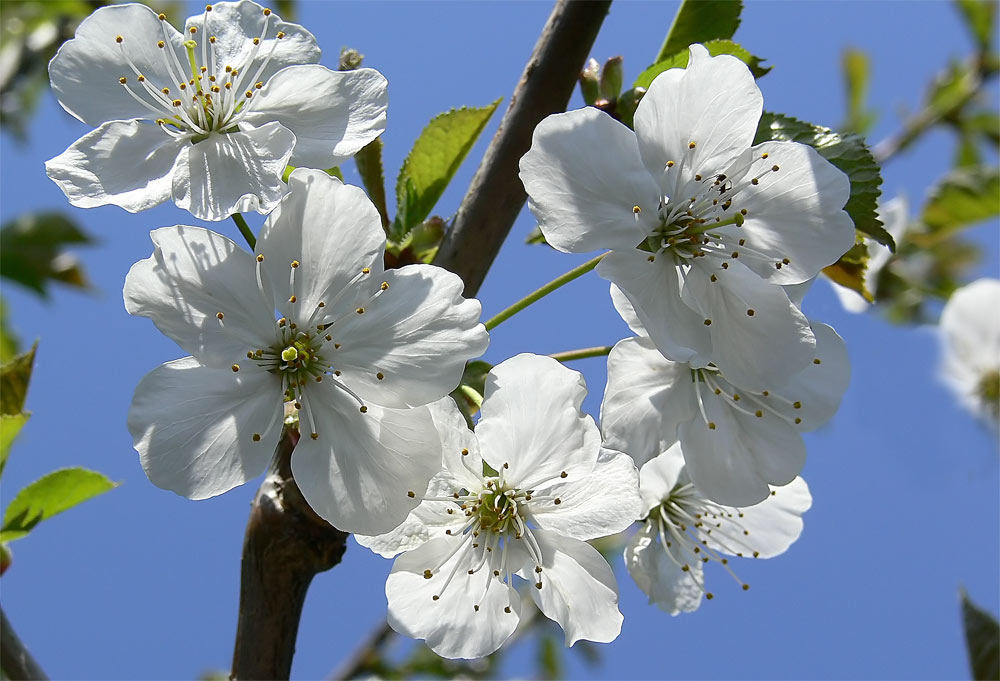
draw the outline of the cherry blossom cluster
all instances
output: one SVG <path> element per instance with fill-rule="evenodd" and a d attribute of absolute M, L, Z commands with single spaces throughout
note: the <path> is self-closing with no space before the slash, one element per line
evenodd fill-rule
<path fill-rule="evenodd" d="M 321 517 L 395 563 L 386 585 L 389 625 L 446 657 L 476 658 L 495 651 L 512 636 L 529 601 L 563 628 L 567 640 L 613 641 L 623 625 L 615 576 L 607 560 L 588 541 L 620 533 L 639 522 L 625 549 L 626 568 L 650 600 L 671 613 L 696 609 L 707 592 L 702 564 L 780 554 L 797 538 L 812 497 L 800 476 L 806 452 L 801 435 L 833 417 L 850 374 L 844 343 L 830 327 L 804 317 L 798 297 L 804 285 L 854 244 L 854 225 L 843 209 L 851 190 L 847 178 L 808 146 L 783 141 L 751 146 L 763 106 L 760 92 L 744 63 L 692 45 L 690 65 L 657 76 L 636 111 L 634 131 L 594 108 L 550 116 L 539 125 L 520 169 L 532 209 L 549 244 L 567 253 L 607 249 L 597 272 L 610 281 L 613 303 L 637 336 L 621 340 L 610 353 L 600 427 L 581 407 L 587 392 L 583 376 L 550 358 L 523 353 L 494 366 L 487 376 L 478 423 L 473 430 L 451 397 L 469 360 L 484 354 L 489 341 L 478 300 L 465 300 L 460 277 L 430 264 L 384 269 L 385 236 L 378 211 L 364 192 L 321 171 L 343 162 L 385 130 L 386 80 L 370 68 L 338 73 L 316 64 L 321 54 L 311 33 L 249 0 L 209 5 L 179 32 L 152 10 L 136 3 L 100 8 L 84 22 L 49 65 L 53 88 L 66 111 L 96 128 L 46 164 L 49 175 L 78 207 L 114 204 L 134 213 L 169 200 L 205 221 L 253 210 L 268 215 L 251 253 L 212 229 L 179 225 L 152 230 L 153 254 L 131 266 L 123 292 L 127 312 L 148 318 L 188 355 L 149 372 L 136 388 L 127 423 L 142 465 L 152 483 L 195 500 L 218 495 L 263 473 L 288 427 L 297 434 L 290 467 L 304 498 Z"/>
<path fill-rule="evenodd" d="M 784 551 L 798 536 L 812 498 L 800 477 L 807 456 L 801 433 L 824 425 L 835 413 L 850 377 L 844 341 L 828 326 L 805 318 L 799 298 L 810 281 L 854 244 L 855 228 L 844 208 L 851 192 L 848 178 L 809 146 L 791 142 L 753 143 L 763 108 L 762 96 L 748 68 L 734 56 L 711 56 L 701 45 L 691 45 L 688 68 L 667 70 L 655 79 L 636 110 L 633 130 L 593 107 L 550 116 L 535 129 L 531 150 L 521 159 L 520 172 L 532 210 L 549 245 L 571 253 L 608 249 L 596 271 L 610 281 L 613 304 L 637 336 L 622 340 L 611 350 L 601 420 L 604 446 L 627 453 L 641 466 L 642 529 L 632 537 L 624 555 L 629 572 L 651 601 L 672 614 L 695 608 L 712 593 L 705 588 L 702 565 L 716 561 L 728 570 L 729 556 L 768 557 Z"/>

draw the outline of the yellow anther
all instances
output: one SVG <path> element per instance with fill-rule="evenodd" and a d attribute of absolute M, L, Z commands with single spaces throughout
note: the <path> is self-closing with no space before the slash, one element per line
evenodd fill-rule
<path fill-rule="evenodd" d="M 161 89 L 161 92 L 166 95 L 169 95 L 169 91 L 170 92 L 168 87 L 165 87 Z"/>
<path fill-rule="evenodd" d="M 239 365 L 237 364 L 233 364 L 231 367 L 231 368 L 234 373 L 239 371 L 240 369 Z"/>
<path fill-rule="evenodd" d="M 469 450 L 467 448 L 463 448 L 461 451 L 462 456 L 466 456 L 469 454 Z"/>
<path fill-rule="evenodd" d="M 366 267 L 362 269 L 362 273 L 368 275 L 366 274 L 370 274 L 370 268 Z"/>
<path fill-rule="evenodd" d="M 163 13 L 159 13 L 158 15 L 158 19 L 162 21 L 165 21 L 166 19 L 166 15 Z"/>
<path fill-rule="evenodd" d="M 633 212 L 636 216 L 637 215 L 641 213 L 641 207 L 637 205 L 633 205 Z"/>
<path fill-rule="evenodd" d="M 217 313 L 216 317 L 220 320 L 222 320 L 224 317 L 224 313 L 220 311 L 220 312 Z"/>
<path fill-rule="evenodd" d="M 209 38 L 209 42 L 213 44 L 216 42 L 216 36 L 210 36 Z"/>
<path fill-rule="evenodd" d="M 647 257 L 647 261 L 650 262 L 654 262 L 655 260 L 655 256 L 653 255 L 651 255 Z"/>
<path fill-rule="evenodd" d="M 778 165 L 773 165 L 771 169 L 773 172 L 777 172 L 780 169 Z"/>
<path fill-rule="evenodd" d="M 710 430 L 714 430 L 716 429 L 716 425 L 714 422 L 710 421 L 707 425 Z"/>
<path fill-rule="evenodd" d="M 361 405 L 363 406 L 360 406 L 359 410 L 361 414 L 367 413 L 368 409 L 367 406 Z"/>
<path fill-rule="evenodd" d="M 248 90 L 245 93 L 245 97 L 248 99 L 252 97 L 253 95 L 252 91 Z"/>
<path fill-rule="evenodd" d="M 689 143 L 688 147 L 689 149 L 693 149 L 696 147 L 696 143 L 693 141 Z"/>
<path fill-rule="evenodd" d="M 260 44 L 260 39 L 255 37 L 252 42 L 255 46 Z"/>
<path fill-rule="evenodd" d="M 316 432 L 312 432 L 310 435 L 311 439 L 316 440 L 318 440 L 319 434 Z"/>
<path fill-rule="evenodd" d="M 182 82 L 178 84 L 179 89 L 184 90 L 186 89 L 187 85 L 186 83 Z"/>
<path fill-rule="evenodd" d="M 796 417 L 794 421 L 796 425 L 801 424 L 802 420 L 801 418 L 797 417 Z"/>
<path fill-rule="evenodd" d="M 821 364 L 821 359 L 817 358 L 814 358 L 813 362 L 816 366 L 817 365 Z"/>
<path fill-rule="evenodd" d="M 263 82 L 259 81 L 256 83 L 255 83 L 254 87 L 259 90 L 260 89 L 263 87 Z"/>
<path fill-rule="evenodd" d="M 145 82 L 146 79 L 145 79 L 144 75 L 140 74 L 137 77 L 138 82 Z"/>
<path fill-rule="evenodd" d="M 284 32 L 280 31 L 276 34 L 276 38 L 279 39 L 281 39 L 285 37 L 286 34 Z"/>
<path fill-rule="evenodd" d="M 363 314 L 365 311 L 364 307 L 359 307 L 356 309 L 356 313 L 359 314 Z"/>
<path fill-rule="evenodd" d="M 173 100 L 172 105 L 175 107 L 179 107 L 182 105 L 182 101 L 180 99 L 177 99 Z"/>
<path fill-rule="evenodd" d="M 126 84 L 127 80 L 127 78 L 123 76 L 119 78 L 119 83 L 122 84 Z"/>
<path fill-rule="evenodd" d="M 117 35 L 115 39 L 116 43 L 120 43 L 119 44 L 123 42 L 123 36 L 119 35 Z"/>
<path fill-rule="evenodd" d="M 288 302 L 290 303 L 294 303 L 297 301 L 297 297 L 295 295 L 291 295 Z"/>
<path fill-rule="evenodd" d="M 703 323 L 705 326 L 709 326 L 712 324 L 712 320 L 710 319 L 705 319 Z"/>
<path fill-rule="evenodd" d="M 765 152 L 765 153 L 762 154 L 761 158 L 763 159 L 767 159 L 769 156 L 769 154 Z"/>
<path fill-rule="evenodd" d="M 381 372 L 377 372 L 376 375 L 377 380 L 381 381 L 382 380 L 384 379 L 384 374 Z"/>
<path fill-rule="evenodd" d="M 415 498 L 415 493 L 412 491 L 408 491 L 406 495 L 410 498 Z"/>
<path fill-rule="evenodd" d="M 798 409 L 800 409 L 802 405 L 801 406 L 801 402 L 797 401 L 793 403 L 793 408 Z"/>
<path fill-rule="evenodd" d="M 196 26 L 193 26 L 189 28 L 189 33 L 193 35 L 194 34 L 196 34 L 198 30 Z"/>
<path fill-rule="evenodd" d="M 259 442 L 261 439 L 261 435 L 258 433 L 254 433 L 251 439 L 255 442 Z"/>
<path fill-rule="evenodd" d="M 263 11 L 264 16 L 270 16 L 271 12 L 272 11 L 268 8 L 264 8 Z"/>
<path fill-rule="evenodd" d="M 747 315 L 752 317 L 753 316 L 755 315 L 755 310 L 753 309 L 747 309 Z"/>
<path fill-rule="evenodd" d="M 163 48 L 165 47 L 165 42 L 161 40 L 157 42 L 157 47 L 162 49 Z"/>
<path fill-rule="evenodd" d="M 763 417 L 763 413 L 761 410 L 757 410 L 756 412 L 755 410 L 755 416 L 759 418 Z"/>
<path fill-rule="evenodd" d="M 265 257 L 261 254 L 256 255 L 256 259 L 258 263 L 263 262 L 264 258 Z"/>
<path fill-rule="evenodd" d="M 380 286 L 380 289 L 383 291 L 387 290 L 389 287 L 389 286 L 388 282 L 382 282 Z"/>

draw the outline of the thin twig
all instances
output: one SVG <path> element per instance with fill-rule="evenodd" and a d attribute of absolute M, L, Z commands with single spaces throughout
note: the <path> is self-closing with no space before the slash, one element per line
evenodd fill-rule
<path fill-rule="evenodd" d="M 0 608 L 0 665 L 4 677 L 12 681 L 43 680 L 47 681 L 48 677 L 32 656 L 15 632 L 2 608 Z"/>

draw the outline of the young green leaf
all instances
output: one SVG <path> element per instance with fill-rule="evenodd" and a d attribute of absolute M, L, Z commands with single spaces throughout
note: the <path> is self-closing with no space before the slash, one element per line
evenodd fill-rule
<path fill-rule="evenodd" d="M 0 414 L 18 414 L 22 412 L 31 376 L 37 341 L 29 351 L 0 366 Z"/>
<path fill-rule="evenodd" d="M 57 281 L 84 289 L 89 286 L 86 276 L 77 259 L 62 249 L 67 244 L 88 244 L 93 241 L 69 219 L 58 213 L 23 214 L 0 228 L 0 272 L 2 276 L 19 283 L 35 291 L 42 296 L 46 296 L 48 281 Z"/>
<path fill-rule="evenodd" d="M 841 127 L 845 131 L 863 135 L 867 133 L 875 122 L 876 114 L 867 108 L 867 100 L 870 71 L 870 62 L 867 54 L 860 50 L 847 48 L 842 55 L 842 65 L 845 81 L 845 87 L 847 99 L 847 119 Z"/>
<path fill-rule="evenodd" d="M 755 144 L 771 140 L 799 142 L 811 146 L 822 156 L 846 174 L 850 179 L 851 193 L 845 209 L 852 219 L 857 230 L 895 251 L 894 239 L 884 228 L 876 213 L 877 200 L 881 193 L 880 186 L 882 182 L 879 166 L 862 138 L 854 134 L 841 135 L 827 128 L 804 122 L 789 116 L 764 112 L 758 126 Z"/>
<path fill-rule="evenodd" d="M 997 198 L 1000 194 L 1000 169 L 975 166 L 952 171 L 932 190 L 924 209 L 922 220 L 929 232 L 921 236 L 921 244 L 936 241 L 974 224 L 1000 215 L 1000 202 Z"/>
<path fill-rule="evenodd" d="M 963 589 L 961 593 L 961 602 L 963 625 L 972 676 L 976 681 L 994 680 L 1000 678 L 1000 627 L 995 617 L 971 602 Z"/>
<path fill-rule="evenodd" d="M 382 223 L 383 228 L 388 235 L 390 222 L 388 217 L 385 188 L 385 183 L 382 156 L 383 144 L 381 138 L 376 138 L 353 157 L 363 184 L 372 202 L 378 210 Z"/>
<path fill-rule="evenodd" d="M 704 46 L 711 56 L 726 55 L 735 56 L 746 64 L 755 78 L 759 78 L 769 72 L 772 67 L 762 67 L 763 58 L 755 56 L 738 44 L 728 39 L 705 41 Z M 672 68 L 686 68 L 690 54 L 688 49 L 684 47 L 679 52 L 673 53 L 658 61 L 643 71 L 636 79 L 634 86 L 648 88 L 657 75 Z"/>
<path fill-rule="evenodd" d="M 683 0 L 677 12 L 664 42 L 654 62 L 659 62 L 695 43 L 704 43 L 711 40 L 731 38 L 740 24 L 740 15 L 742 8 L 742 0 Z"/>
<path fill-rule="evenodd" d="M 17 436 L 24 425 L 30 417 L 30 413 L 26 412 L 18 414 L 0 414 L 0 477 L 5 467 L 13 441 Z"/>
<path fill-rule="evenodd" d="M 467 154 L 478 138 L 501 101 L 499 98 L 487 107 L 454 109 L 433 118 L 418 138 L 401 167 L 396 183 L 397 214 L 392 235 L 397 242 L 414 226 L 427 218 Z"/>
<path fill-rule="evenodd" d="M 0 297 L 0 365 L 4 364 L 12 359 L 18 353 L 19 341 L 16 335 L 11 328 L 8 322 L 7 315 L 7 308 L 1 295 Z"/>
<path fill-rule="evenodd" d="M 8 542 L 25 536 L 40 522 L 113 488 L 117 485 L 102 474 L 82 468 L 68 468 L 55 471 L 44 476 L 21 490 L 9 504 L 4 514 L 3 525 L 0 529 L 0 542 Z"/>
<path fill-rule="evenodd" d="M 984 52 L 988 51 L 991 45 L 997 8 L 995 0 L 957 0 L 956 5 L 965 22 L 966 26 L 975 40 L 979 49 Z"/>

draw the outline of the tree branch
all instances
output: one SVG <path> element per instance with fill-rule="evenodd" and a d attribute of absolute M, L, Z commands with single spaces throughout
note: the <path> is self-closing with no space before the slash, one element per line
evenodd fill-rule
<path fill-rule="evenodd" d="M 533 129 L 548 114 L 565 110 L 582 67 L 610 5 L 610 0 L 589 3 L 558 0 L 515 90 L 508 109 L 457 213 L 455 224 L 439 250 L 435 263 L 464 277 L 466 297 L 475 295 L 527 197 L 517 176 L 519 159 L 529 148 Z M 270 678 L 286 680 L 289 676 L 300 614 L 311 577 L 336 565 L 345 551 L 346 534 L 328 525 L 311 510 L 292 479 L 289 459 L 296 440 L 286 434 L 280 443 L 273 467 L 254 500 L 246 531 L 242 561 L 240 608 L 232 671 L 232 679 Z"/>
<path fill-rule="evenodd" d="M 13 681 L 46 680 L 49 678 L 31 655 L 12 627 L 4 611 L 0 607 L 0 659 L 3 676 Z"/>
<path fill-rule="evenodd" d="M 270 471 L 255 497 L 246 530 L 241 568 L 241 588 L 239 612 L 231 679 L 289 679 L 300 616 L 308 588 L 314 576 L 338 564 L 346 548 L 347 534 L 338 530 L 319 517 L 306 503 L 292 477 L 290 466 L 291 453 L 298 439 L 297 433 L 286 430 L 279 443 Z"/>
<path fill-rule="evenodd" d="M 526 195 L 518 176 L 518 161 L 530 148 L 532 133 L 539 122 L 549 114 L 564 111 L 575 86 L 578 77 L 610 6 L 610 0 L 587 2 L 558 0 L 537 43 L 511 99 L 509 107 L 457 212 L 454 224 L 441 245 L 434 263 L 460 275 L 466 284 L 465 297 L 475 296 L 526 199 Z"/>

